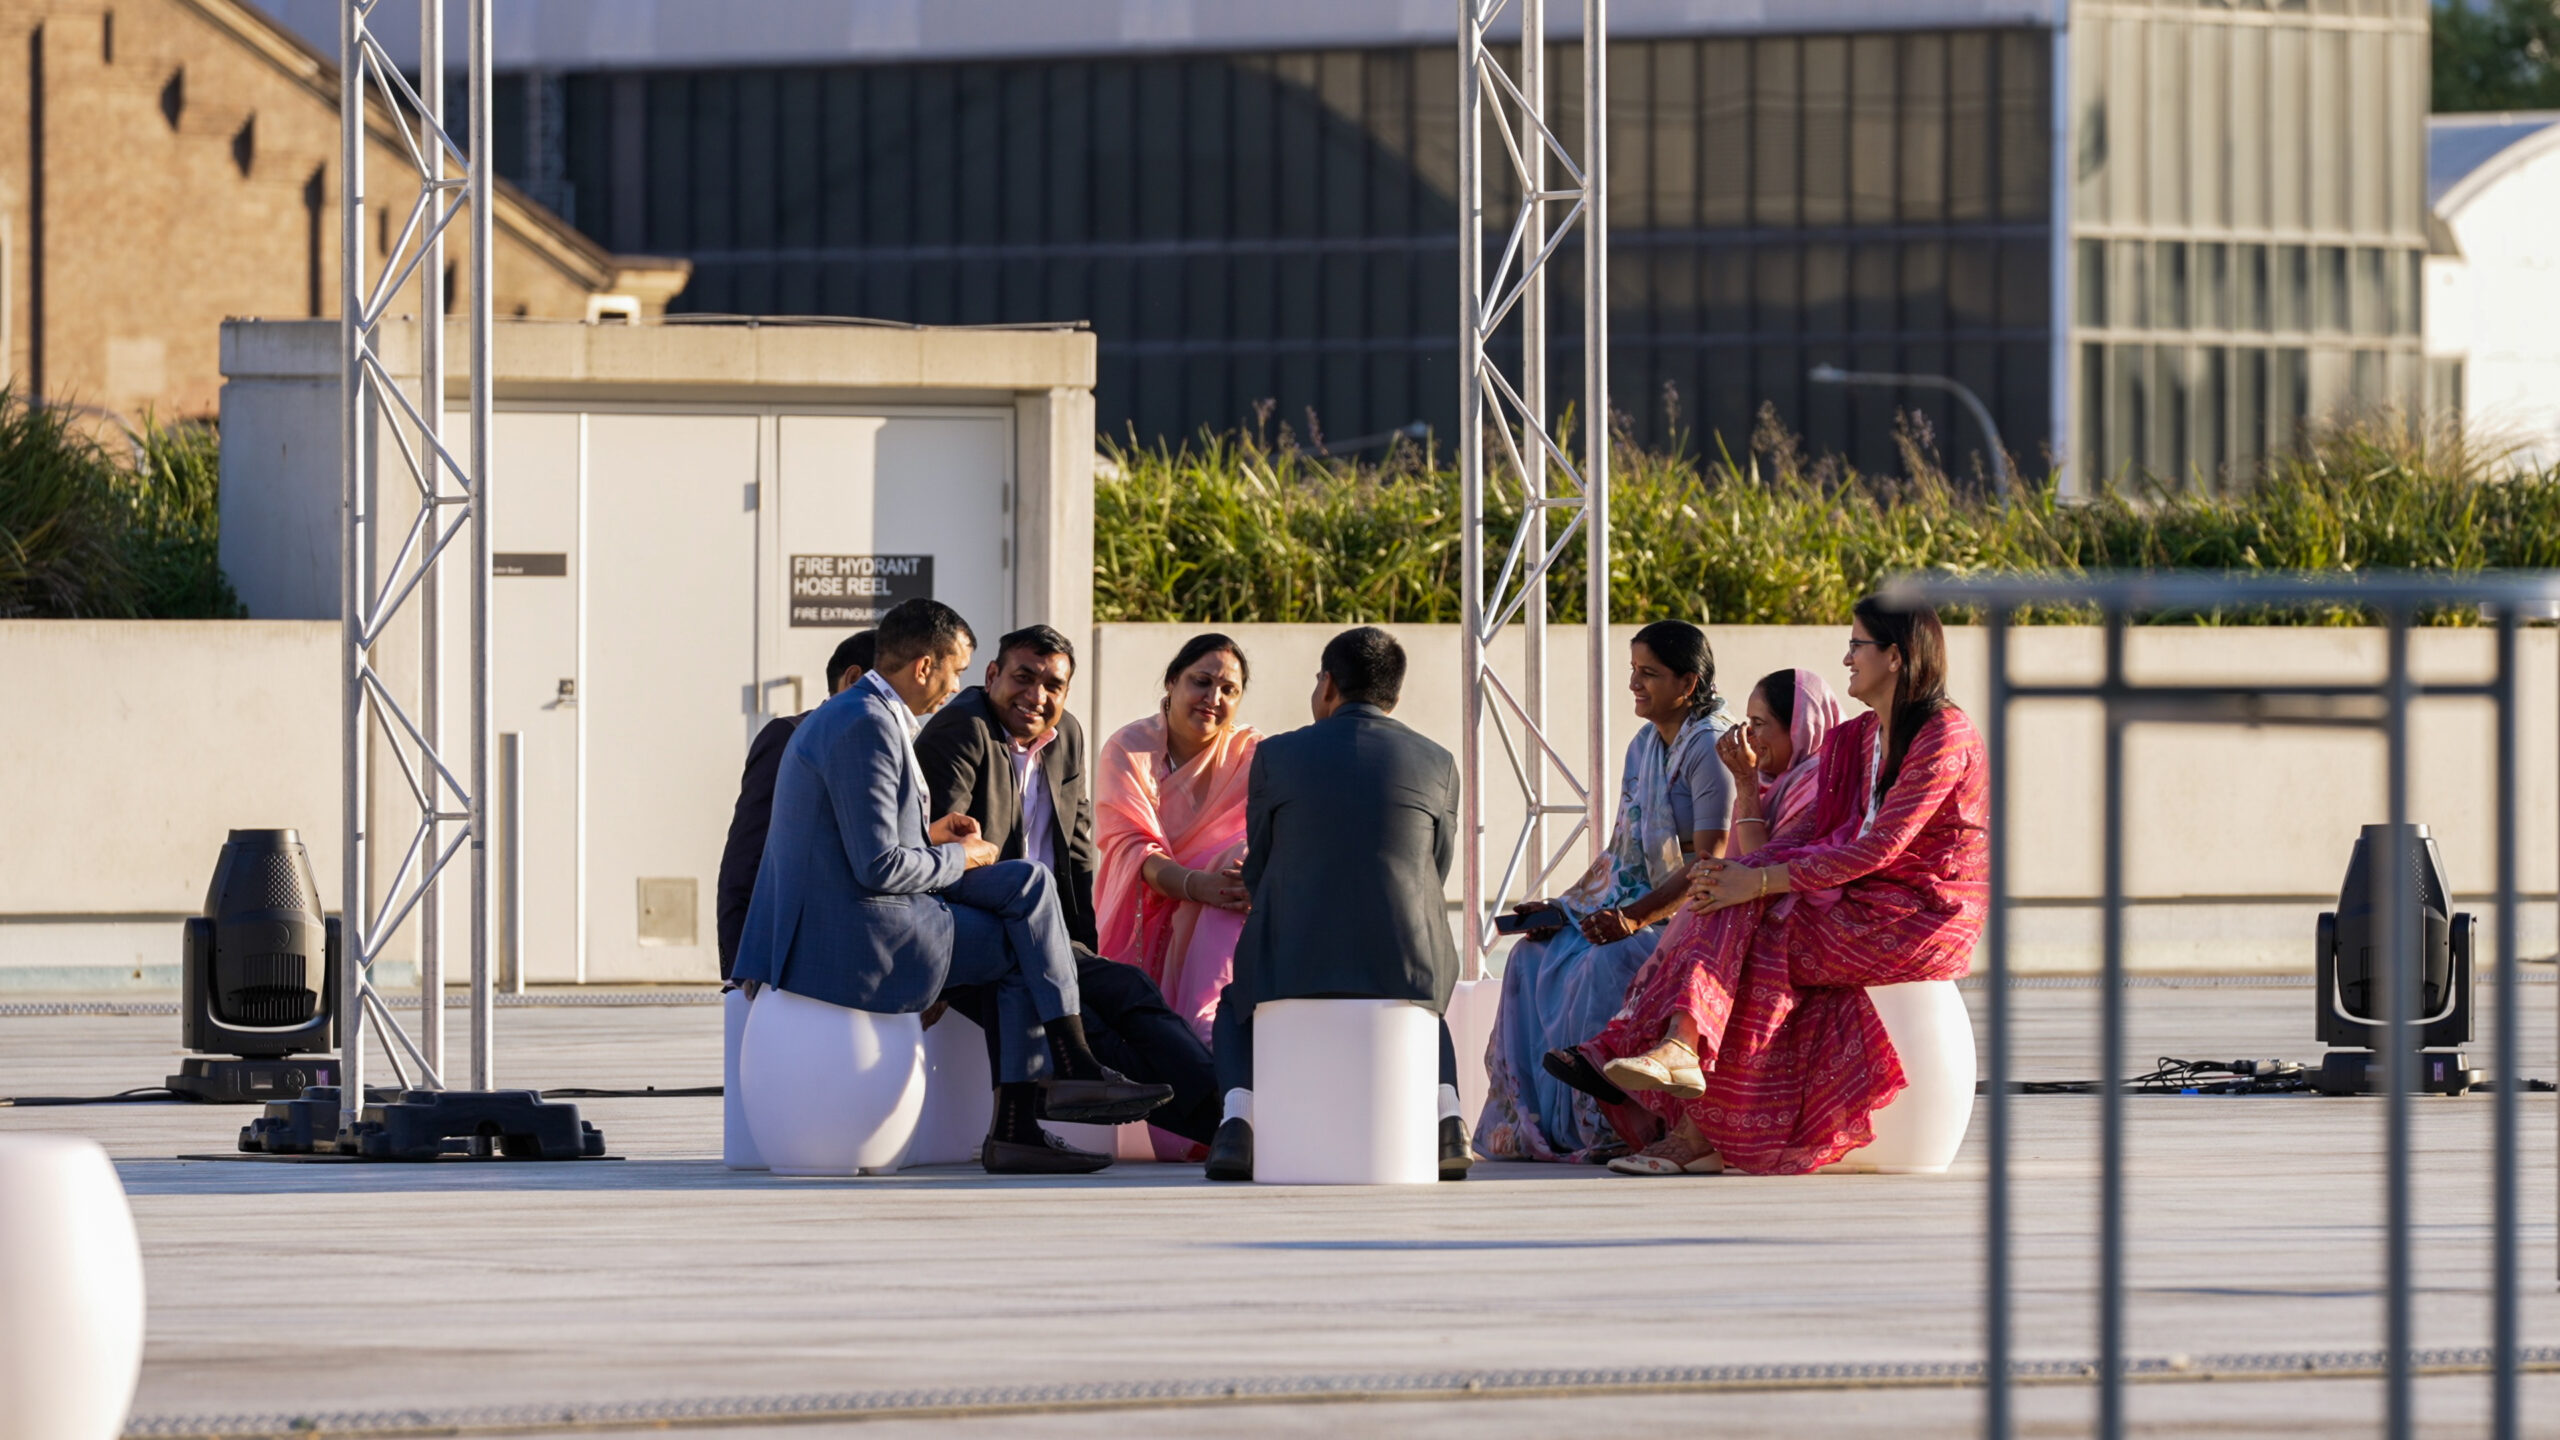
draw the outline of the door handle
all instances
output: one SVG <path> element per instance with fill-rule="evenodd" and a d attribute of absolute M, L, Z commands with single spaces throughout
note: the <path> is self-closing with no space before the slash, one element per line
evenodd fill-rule
<path fill-rule="evenodd" d="M 759 686 L 759 697 L 762 709 L 768 714 L 778 715 L 784 713 L 798 714 L 803 708 L 803 678 L 795 674 L 768 679 Z M 788 684 L 794 694 L 790 712 L 776 711 L 769 703 L 775 688 Z"/>

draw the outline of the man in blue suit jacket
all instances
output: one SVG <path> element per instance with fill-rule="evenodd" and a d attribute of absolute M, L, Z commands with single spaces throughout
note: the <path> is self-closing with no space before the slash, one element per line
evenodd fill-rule
<path fill-rule="evenodd" d="M 1099 1063 L 1083 1035 L 1074 961 L 1050 871 L 1029 861 L 1003 862 L 967 816 L 928 817 L 928 789 L 911 746 L 920 720 L 956 692 L 975 645 L 969 627 L 949 606 L 920 598 L 890 609 L 877 626 L 873 671 L 809 715 L 792 736 L 777 777 L 769 834 L 739 948 L 735 977 L 849 1008 L 889 1014 L 924 1011 L 948 984 L 994 984 L 1000 1049 L 995 1117 L 981 1160 L 992 1173 L 1080 1173 L 1103 1168 L 1111 1157 L 1066 1146 L 1041 1130 L 1036 1117 L 1110 1124 L 1141 1118 L 1172 1095 L 1171 1087 L 1135 1083 Z"/>

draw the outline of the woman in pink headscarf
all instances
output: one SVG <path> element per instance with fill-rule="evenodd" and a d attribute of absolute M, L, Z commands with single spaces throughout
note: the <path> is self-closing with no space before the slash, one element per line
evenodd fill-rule
<path fill-rule="evenodd" d="M 1231 638 L 1211 632 L 1186 642 L 1167 670 L 1161 713 L 1126 725 L 1110 737 L 1099 754 L 1096 804 L 1098 940 L 1104 956 L 1139 967 L 1156 982 L 1170 1007 L 1207 1043 L 1221 990 L 1231 976 L 1234 950 L 1250 900 L 1240 875 L 1246 832 L 1247 781 L 1259 733 L 1236 722 L 1249 674 L 1242 651 Z"/>
<path fill-rule="evenodd" d="M 1822 746 L 1840 719 L 1839 701 L 1818 673 L 1800 668 L 1774 671 L 1756 683 L 1747 700 L 1745 722 L 1724 733 L 1716 752 L 1735 780 L 1728 851 L 1748 856 L 1775 846 L 1802 843 L 1812 838 Z M 1666 1133 L 1661 1121 L 1621 1094 L 1601 1107 L 1623 1135 L 1659 1137 L 1642 1151 L 1610 1161 L 1611 1169 L 1636 1175 L 1676 1174 L 1705 1162 L 1713 1150 L 1684 1112 Z M 1630 983 L 1626 1004 L 1612 1024 L 1659 1033 L 1669 1022 L 1681 991 L 1660 963 L 1649 963 Z M 1553 1052 L 1544 1061 L 1550 1072 L 1576 1086 L 1605 1093 L 1617 1088 L 1601 1078 L 1588 1046 Z M 1693 946 L 1705 918 L 1685 906 L 1668 930 L 1652 961 L 1660 962 Z"/>

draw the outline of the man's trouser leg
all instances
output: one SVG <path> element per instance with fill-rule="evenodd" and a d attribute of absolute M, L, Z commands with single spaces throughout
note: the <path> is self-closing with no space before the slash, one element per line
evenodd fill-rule
<path fill-rule="evenodd" d="M 1222 989 L 1220 1003 L 1213 1021 L 1212 1046 L 1215 1064 L 1217 1087 L 1221 1094 L 1234 1089 L 1251 1089 L 1253 1084 L 1253 1003 L 1241 996 L 1233 983 Z"/>
<path fill-rule="evenodd" d="M 953 953 L 946 987 L 995 984 L 994 1025 L 989 1029 L 996 1041 L 996 1077 L 999 1083 L 1028 1081 L 1047 1067 L 1047 1046 L 1040 1022 L 1080 1013 L 1080 998 L 1072 952 L 1057 905 L 1053 880 L 1045 868 L 1029 862 L 1002 862 L 969 871 L 939 895 L 949 904 L 954 924 Z"/>
<path fill-rule="evenodd" d="M 1209 1143 L 1218 1124 L 1220 1093 L 1210 1052 L 1186 1023 L 1172 1012 L 1154 983 L 1138 968 L 1077 950 L 1079 985 L 1087 1036 L 1099 1060 L 1134 1080 L 1172 1086 L 1175 1097 L 1148 1118 L 1157 1127 L 1200 1143 Z"/>

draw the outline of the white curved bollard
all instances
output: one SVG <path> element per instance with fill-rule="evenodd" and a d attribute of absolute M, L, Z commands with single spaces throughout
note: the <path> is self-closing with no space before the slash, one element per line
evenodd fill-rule
<path fill-rule="evenodd" d="M 1263 1002 L 1254 1010 L 1254 1177 L 1257 1182 L 1281 1184 L 1428 1184 L 1438 1180 L 1438 1021 L 1431 1011 L 1408 1001 L 1375 999 L 1294 999 Z"/>
<path fill-rule="evenodd" d="M 0 1440 L 114 1440 L 123 1430 L 137 1382 L 144 1330 L 143 1273 L 136 1234 L 124 1192 L 105 1151 L 93 1141 L 63 1134 L 0 1134 Z"/>
<path fill-rule="evenodd" d="M 1931 981 L 1872 987 L 1867 992 L 1904 1068 L 1908 1087 L 1872 1116 L 1874 1141 L 1844 1159 L 1850 1170 L 1886 1173 L 1944 1173 L 1958 1152 L 1973 1111 L 1977 1086 L 1976 1050 L 1968 1011 L 1955 981 Z"/>
<path fill-rule="evenodd" d="M 914 1014 L 876 1015 L 766 987 L 752 1004 L 741 1046 L 740 1080 L 744 1088 L 744 1113 L 758 1152 L 774 1174 L 836 1176 L 893 1172 L 900 1167 L 924 1106 L 925 1066 L 920 1017 Z"/>
<path fill-rule="evenodd" d="M 761 1170 L 767 1168 L 758 1153 L 744 1113 L 744 1093 L 740 1078 L 739 1056 L 751 1004 L 744 989 L 732 989 L 722 994 L 724 1032 L 723 1131 L 723 1165 L 732 1170 Z"/>

